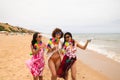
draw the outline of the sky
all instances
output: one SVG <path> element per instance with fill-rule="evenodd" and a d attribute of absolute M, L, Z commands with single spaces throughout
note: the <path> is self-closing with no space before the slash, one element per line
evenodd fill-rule
<path fill-rule="evenodd" d="M 19 26 L 25 28 L 30 29 L 41 32 L 46 33 L 51 33 L 56 27 L 60 28 L 65 32 L 70 31 L 68 32 L 77 33 L 120 33 L 120 0 L 0 0 L 0 22 L 8 23 L 14 26 Z"/>

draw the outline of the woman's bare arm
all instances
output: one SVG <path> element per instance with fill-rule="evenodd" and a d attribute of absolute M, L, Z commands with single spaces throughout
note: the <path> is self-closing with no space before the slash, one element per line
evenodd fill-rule
<path fill-rule="evenodd" d="M 36 54 L 42 49 L 40 48 L 45 48 L 45 44 L 43 44 L 43 45 L 38 48 L 39 49 L 34 49 L 32 45 L 31 44 L 31 48 L 32 54 Z"/>
<path fill-rule="evenodd" d="M 53 50 L 56 50 L 56 47 L 52 47 L 54 48 L 48 48 L 48 52 L 47 50 L 48 53 L 55 51 Z"/>
<path fill-rule="evenodd" d="M 80 44 L 77 42 L 75 43 L 77 43 L 77 47 L 81 48 L 81 49 L 85 50 L 88 45 L 89 42 L 91 42 L 91 40 L 87 40 L 87 41 L 84 46 Z"/>

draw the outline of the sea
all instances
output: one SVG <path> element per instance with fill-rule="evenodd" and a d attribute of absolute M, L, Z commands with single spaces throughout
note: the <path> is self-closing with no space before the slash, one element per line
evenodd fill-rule
<path fill-rule="evenodd" d="M 74 39 L 78 41 L 80 44 L 84 45 L 86 41 L 87 40 L 91 39 L 91 41 L 89 45 L 86 47 L 89 49 L 97 52 L 98 53 L 103 55 L 114 60 L 118 62 L 120 62 L 120 33 L 75 33 L 77 34 L 72 34 Z M 48 35 L 44 35 L 49 38 L 50 36 L 50 34 L 46 34 Z"/>
<path fill-rule="evenodd" d="M 86 40 L 92 39 L 91 40 L 91 41 L 87 48 L 94 51 L 98 52 L 98 53 L 103 55 L 114 60 L 118 62 L 120 62 L 120 33 L 81 33 L 77 34 L 73 34 L 73 38 L 78 41 L 81 43 L 79 44 L 84 44 Z"/>

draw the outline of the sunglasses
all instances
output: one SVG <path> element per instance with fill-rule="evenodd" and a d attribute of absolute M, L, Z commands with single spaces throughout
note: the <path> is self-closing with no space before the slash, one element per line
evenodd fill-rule
<path fill-rule="evenodd" d="M 41 35 L 37 37 L 39 38 L 43 37 L 41 36 Z"/>
<path fill-rule="evenodd" d="M 67 36 L 64 38 L 69 38 L 71 36 Z"/>
<path fill-rule="evenodd" d="M 56 32 L 56 34 L 62 34 L 62 32 Z"/>

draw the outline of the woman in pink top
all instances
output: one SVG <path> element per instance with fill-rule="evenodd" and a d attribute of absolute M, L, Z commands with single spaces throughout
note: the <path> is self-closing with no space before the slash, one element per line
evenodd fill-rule
<path fill-rule="evenodd" d="M 42 75 L 42 74 L 44 67 L 45 63 L 44 58 L 44 53 L 45 45 L 42 41 L 42 35 L 41 34 L 37 32 L 38 33 L 34 33 L 33 38 L 31 42 L 31 48 L 32 54 L 31 52 L 32 58 L 26 62 L 27 65 L 30 70 L 30 72 L 31 72 L 33 76 L 33 80 L 43 80 Z"/>

